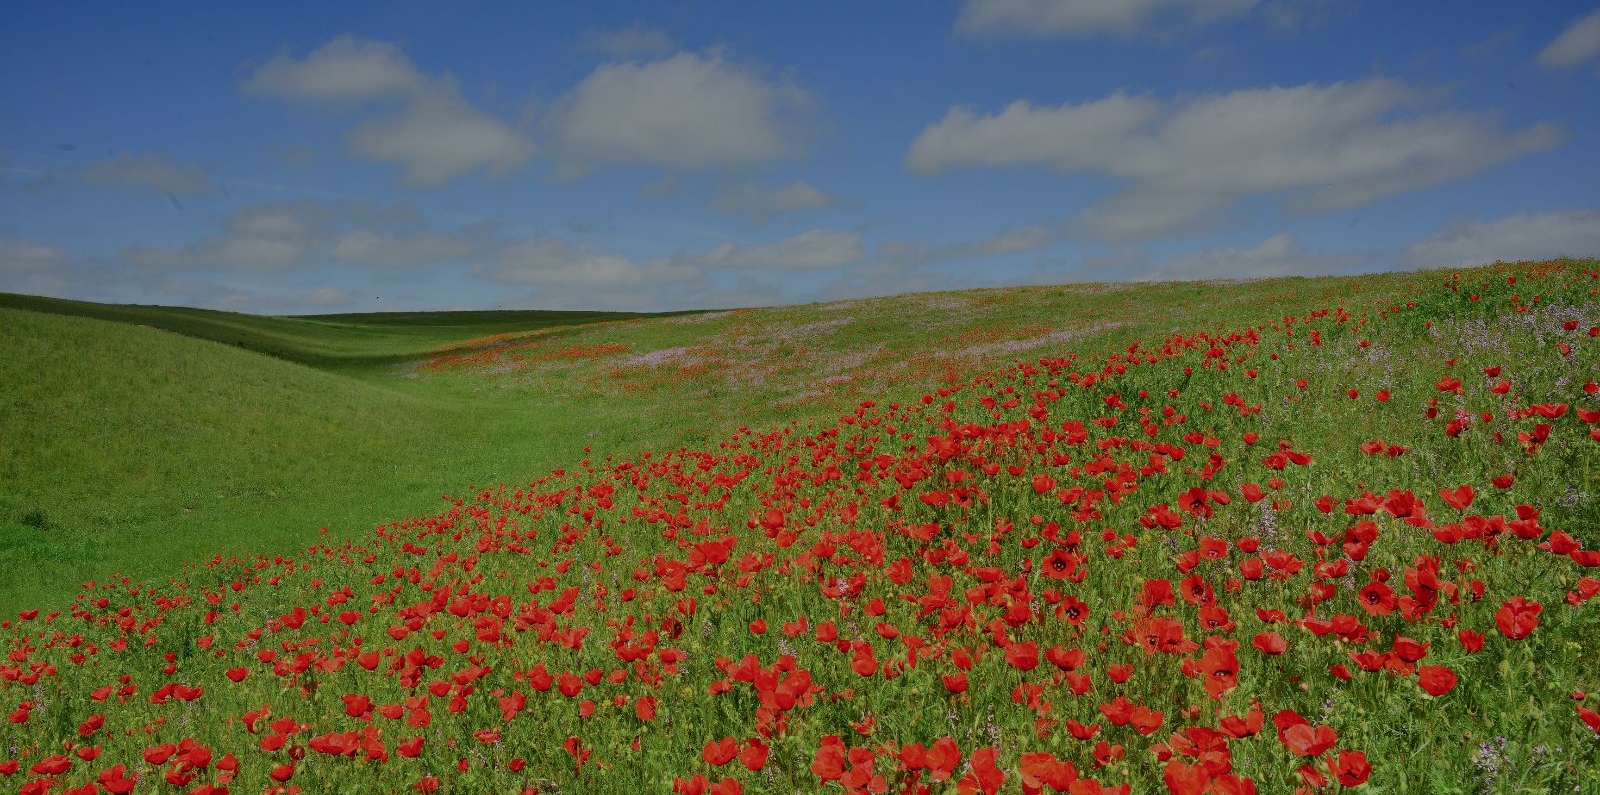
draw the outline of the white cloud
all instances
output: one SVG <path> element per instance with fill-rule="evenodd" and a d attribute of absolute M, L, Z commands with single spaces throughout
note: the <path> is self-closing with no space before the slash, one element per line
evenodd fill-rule
<path fill-rule="evenodd" d="M 1255 279 L 1281 276 L 1322 274 L 1365 260 L 1355 256 L 1314 256 L 1298 245 L 1289 234 L 1278 234 L 1255 246 L 1247 248 L 1229 247 L 1212 248 L 1195 254 L 1168 259 L 1159 268 L 1140 277 L 1144 280 L 1239 279 Z"/>
<path fill-rule="evenodd" d="M 317 158 L 316 150 L 308 144 L 296 144 L 282 147 L 267 147 L 266 152 L 278 160 L 291 170 L 298 172 L 308 171 L 314 164 Z"/>
<path fill-rule="evenodd" d="M 499 177 L 523 166 L 536 152 L 536 145 L 525 133 L 467 101 L 450 75 L 431 77 L 421 72 L 395 43 L 375 42 L 343 34 L 299 60 L 284 52 L 254 71 L 242 86 L 248 92 L 304 104 L 357 107 L 366 110 L 377 104 L 387 108 L 376 115 L 370 115 L 345 134 L 346 149 L 355 157 L 399 167 L 403 186 L 419 188 L 435 187 L 480 170 Z"/>
<path fill-rule="evenodd" d="M 348 306 L 351 302 L 351 295 L 348 290 L 333 286 L 325 286 L 313 290 L 301 298 L 300 303 L 306 306 L 325 308 L 330 308 Z"/>
<path fill-rule="evenodd" d="M 708 252 L 649 259 L 636 259 L 579 245 L 555 237 L 541 236 L 506 242 L 470 270 L 475 277 L 506 285 L 527 285 L 538 289 L 534 299 L 541 306 L 586 308 L 657 309 L 746 304 L 760 296 L 776 295 L 776 288 L 741 277 L 735 287 L 717 286 L 734 273 L 758 269 L 814 270 L 841 266 L 862 259 L 858 234 L 828 230 L 813 230 L 770 243 L 750 246 L 725 243 Z"/>
<path fill-rule="evenodd" d="M 431 81 L 420 72 L 396 44 L 366 40 L 347 34 L 334 38 L 299 61 L 285 51 L 255 70 L 242 86 L 248 92 L 290 101 L 330 105 L 359 104 L 388 99 L 402 99 L 427 91 Z"/>
<path fill-rule="evenodd" d="M 219 237 L 206 238 L 174 249 L 135 246 L 126 248 L 121 252 L 121 256 L 134 264 L 153 269 L 182 269 L 197 268 L 236 271 L 282 272 L 293 269 L 305 263 L 310 249 L 298 241 L 260 237 Z"/>
<path fill-rule="evenodd" d="M 728 214 L 745 216 L 757 223 L 763 223 L 772 216 L 789 212 L 823 210 L 835 207 L 843 203 L 839 197 L 828 194 L 802 181 L 775 188 L 764 188 L 752 182 L 742 182 L 724 187 L 709 205 L 712 209 Z"/>
<path fill-rule="evenodd" d="M 1060 231 L 1044 224 L 1004 229 L 980 240 L 959 242 L 936 246 L 911 241 L 888 241 L 878 248 L 879 256 L 887 262 L 903 265 L 915 266 L 944 261 L 974 259 L 1030 252 L 1045 248 L 1063 239 Z"/>
<path fill-rule="evenodd" d="M 474 274 L 485 279 L 506 284 L 529 284 L 570 290 L 604 292 L 633 291 L 702 279 L 703 275 L 698 266 L 676 263 L 663 259 L 640 262 L 618 255 L 599 252 L 552 237 L 533 237 L 517 241 L 504 247 L 489 258 L 489 264 L 474 268 Z"/>
<path fill-rule="evenodd" d="M 1525 154 L 1551 148 L 1565 138 L 1560 127 L 1543 123 L 1508 133 L 1491 114 L 1418 110 L 1430 100 L 1428 93 L 1386 78 L 1358 82 L 1239 90 L 1169 102 L 1117 94 L 1085 103 L 1043 108 L 1019 101 L 998 114 L 980 116 L 959 106 L 918 135 L 907 154 L 906 168 L 925 175 L 972 166 L 1040 167 L 1064 174 L 1095 173 L 1123 181 L 1123 189 L 1091 205 L 1078 220 L 1086 231 L 1103 237 L 1128 239 L 1158 235 L 1213 219 L 1234 203 L 1249 196 L 1287 194 L 1295 211 L 1321 211 L 1360 206 L 1381 198 L 1470 176 Z"/>
<path fill-rule="evenodd" d="M 485 249 L 489 241 L 481 239 L 471 230 L 455 233 L 421 232 L 404 235 L 380 232 L 367 228 L 359 228 L 343 234 L 333 243 L 330 253 L 337 260 L 372 267 L 401 267 L 425 264 L 463 261 L 474 257 Z"/>
<path fill-rule="evenodd" d="M 767 244 L 745 247 L 726 242 L 707 254 L 689 259 L 711 267 L 779 269 L 788 270 L 816 270 L 836 267 L 860 260 L 863 255 L 859 233 L 822 229 L 814 229 Z"/>
<path fill-rule="evenodd" d="M 1043 166 L 1065 173 L 1096 167 L 1105 155 L 1125 145 L 1127 136 L 1157 118 L 1163 109 L 1159 101 L 1143 97 L 1132 97 L 1119 93 L 1078 105 L 1065 104 L 1057 107 L 1041 107 L 1024 100 L 1014 102 L 997 115 L 978 116 L 967 107 L 953 106 L 941 121 L 922 130 L 912 142 L 905 167 L 927 177 L 954 168 L 982 166 L 999 167 Z"/>
<path fill-rule="evenodd" d="M 1287 32 L 1294 32 L 1321 25 L 1334 17 L 1340 12 L 1349 10 L 1355 5 L 1348 0 L 1270 0 L 1259 7 L 1260 16 L 1273 28 Z"/>
<path fill-rule="evenodd" d="M 646 26 L 642 23 L 636 23 L 631 27 L 620 30 L 591 33 L 584 42 L 584 48 L 618 59 L 631 59 L 663 54 L 677 49 L 677 43 L 664 31 Z"/>
<path fill-rule="evenodd" d="M 1573 210 L 1542 213 L 1525 213 L 1484 221 L 1475 219 L 1460 221 L 1425 239 L 1408 246 L 1405 251 L 1406 260 L 1420 267 L 1445 267 L 1475 265 L 1500 260 L 1547 259 L 1565 255 L 1582 257 L 1600 255 L 1600 210 Z"/>
<path fill-rule="evenodd" d="M 119 255 L 128 262 L 155 271 L 198 269 L 219 271 L 285 272 L 306 264 L 313 251 L 324 244 L 336 211 L 332 208 L 307 201 L 256 205 L 241 210 L 226 218 L 222 232 L 173 248 L 136 246 L 124 248 Z"/>
<path fill-rule="evenodd" d="M 712 54 L 681 53 L 670 58 L 646 63 L 603 64 L 555 103 L 545 122 L 560 162 L 558 176 L 571 179 L 591 171 L 615 165 L 652 165 L 680 171 L 746 166 L 800 154 L 803 150 L 803 122 L 812 101 L 807 93 L 788 81 L 774 82 Z"/>
<path fill-rule="evenodd" d="M 71 259 L 62 248 L 16 239 L 0 239 L 0 273 L 34 273 L 57 270 L 67 265 Z"/>
<path fill-rule="evenodd" d="M 0 238 L 0 292 L 82 298 L 95 293 L 101 281 L 88 278 L 82 263 L 77 261 L 62 248 L 20 239 Z"/>
<path fill-rule="evenodd" d="M 123 152 L 113 157 L 83 166 L 75 172 L 79 180 L 90 186 L 110 186 L 149 191 L 161 196 L 182 197 L 214 195 L 217 191 L 205 169 L 190 163 L 178 163 L 156 154 L 133 155 Z"/>
<path fill-rule="evenodd" d="M 349 153 L 364 159 L 392 164 L 403 171 L 401 183 L 410 187 L 435 187 L 482 169 L 492 177 L 502 176 L 522 166 L 537 150 L 532 140 L 500 120 L 476 109 L 450 89 L 443 88 L 414 98 L 400 112 L 370 118 L 350 130 L 345 138 Z"/>
<path fill-rule="evenodd" d="M 1547 69 L 1570 68 L 1600 55 L 1600 8 L 1574 21 L 1538 54 L 1538 62 Z"/>
<path fill-rule="evenodd" d="M 1068 36 L 1080 37 L 1104 33 L 1128 35 L 1171 20 L 1192 24 L 1201 24 L 1246 16 L 1260 0 L 966 0 L 957 22 L 957 30 L 967 35 L 984 36 L 1008 35 L 1037 37 Z"/>

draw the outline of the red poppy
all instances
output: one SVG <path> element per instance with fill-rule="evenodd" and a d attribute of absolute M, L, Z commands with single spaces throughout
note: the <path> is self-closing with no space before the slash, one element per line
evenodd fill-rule
<path fill-rule="evenodd" d="M 1038 643 L 1031 641 L 1025 642 L 1008 644 L 1005 649 L 1005 658 L 1008 664 L 1017 669 L 1025 672 L 1034 670 L 1039 664 Z"/>
<path fill-rule="evenodd" d="M 1372 769 L 1364 752 L 1341 749 L 1336 756 L 1330 755 L 1328 762 L 1329 768 L 1335 779 L 1344 787 L 1353 787 L 1365 784 L 1370 775 Z"/>
<path fill-rule="evenodd" d="M 1046 752 L 1029 752 L 1022 754 L 1018 767 L 1024 793 L 1035 795 L 1047 787 L 1056 792 L 1068 792 L 1073 783 L 1079 780 L 1078 770 L 1071 762 L 1057 759 L 1053 754 Z"/>
<path fill-rule="evenodd" d="M 962 756 L 957 745 L 951 737 L 941 737 L 928 747 L 926 754 L 926 763 L 932 779 L 937 782 L 946 780 L 952 776 L 955 770 L 962 760 Z"/>
<path fill-rule="evenodd" d="M 1496 626 L 1503 635 L 1512 640 L 1521 640 L 1529 636 L 1539 624 L 1538 617 L 1544 606 L 1539 602 L 1528 600 L 1518 594 L 1505 602 L 1495 615 Z"/>
<path fill-rule="evenodd" d="M 1282 710 L 1273 717 L 1274 724 L 1277 728 L 1280 742 L 1293 753 L 1299 756 L 1318 756 L 1337 742 L 1337 735 L 1331 727 L 1324 725 L 1313 725 L 1302 716 L 1292 710 Z"/>
<path fill-rule="evenodd" d="M 1444 666 L 1420 666 L 1417 671 L 1419 684 L 1426 692 L 1435 697 L 1444 695 L 1454 688 L 1458 681 L 1458 677 L 1451 668 Z"/>
<path fill-rule="evenodd" d="M 970 762 L 972 770 L 957 783 L 957 791 L 959 795 L 996 795 L 1007 776 L 997 765 L 998 750 L 990 746 L 975 750 L 971 755 Z"/>
<path fill-rule="evenodd" d="M 1252 641 L 1252 645 L 1264 654 L 1271 655 L 1280 655 L 1286 651 L 1288 644 L 1287 640 L 1278 632 L 1263 632 L 1255 635 Z"/>
<path fill-rule="evenodd" d="M 770 754 L 770 747 L 758 737 L 748 740 L 739 755 L 740 762 L 744 767 L 753 772 L 759 771 L 765 766 Z"/>
<path fill-rule="evenodd" d="M 834 781 L 839 779 L 843 776 L 846 753 L 842 739 L 837 736 L 831 735 L 822 738 L 810 769 L 820 779 L 824 781 Z"/>
<path fill-rule="evenodd" d="M 702 755 L 705 761 L 714 766 L 721 766 L 732 760 L 739 752 L 738 742 L 733 737 L 725 737 L 719 740 L 710 741 L 705 744 Z"/>

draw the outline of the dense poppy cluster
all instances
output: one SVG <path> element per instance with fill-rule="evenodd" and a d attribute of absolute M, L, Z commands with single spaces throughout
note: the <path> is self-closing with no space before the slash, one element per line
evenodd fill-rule
<path fill-rule="evenodd" d="M 1600 533 L 1600 271 L 1592 260 L 1483 269 L 1364 311 L 1336 307 L 1238 329 L 1180 334 L 1093 358 L 1050 356 L 900 402 L 867 401 L 823 427 L 740 430 L 719 445 L 582 463 L 520 486 L 472 487 L 438 514 L 386 524 L 363 542 L 317 544 L 301 556 L 209 561 L 166 583 L 90 582 L 70 608 L 6 620 L 0 675 L 0 781 L 22 793 L 433 791 L 755 793 L 1180 793 L 1323 792 L 1366 785 L 1486 787 L 1513 779 L 1564 791 L 1600 785 L 1599 659 Z"/>

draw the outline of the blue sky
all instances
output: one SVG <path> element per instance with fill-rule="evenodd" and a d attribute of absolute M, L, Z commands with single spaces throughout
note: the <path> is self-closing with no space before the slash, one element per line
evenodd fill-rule
<path fill-rule="evenodd" d="M 1035 283 L 1372 272 L 1600 252 L 1600 9 L 1592 2 L 1469 3 L 1350 0 L 970 0 L 783 4 L 685 1 L 669 3 L 276 3 L 241 12 L 236 4 L 26 4 L 8 12 L 0 43 L 0 290 L 121 303 L 162 303 L 272 313 L 478 308 L 667 309 L 782 304 L 914 291 Z"/>

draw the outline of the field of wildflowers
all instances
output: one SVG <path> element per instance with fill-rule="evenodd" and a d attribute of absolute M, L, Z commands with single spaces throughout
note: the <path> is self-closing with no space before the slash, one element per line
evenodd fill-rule
<path fill-rule="evenodd" d="M 584 460 L 525 483 L 461 485 L 434 514 L 387 523 L 366 538 L 318 543 L 295 555 L 212 559 L 165 580 L 87 582 L 69 606 L 30 608 L 0 623 L 0 786 L 23 793 L 420 792 L 924 793 L 1583 792 L 1600 790 L 1600 262 L 1564 260 L 1441 273 L 1415 295 L 1354 295 L 1321 308 L 1228 328 L 1190 328 L 1089 352 L 1110 328 L 1071 334 L 1047 327 L 979 354 L 1025 358 L 1011 367 L 964 372 L 948 360 L 1016 338 L 975 339 L 924 366 L 953 376 L 906 401 L 874 398 L 870 378 L 851 379 L 853 406 L 824 421 L 744 428 L 709 443 Z M 803 344 L 822 328 L 628 365 L 639 352 L 567 338 L 525 361 L 584 368 L 594 383 L 648 383 L 664 366 L 753 381 L 739 351 L 755 349 L 775 380 L 786 359 L 768 347 Z M 513 339 L 441 353 L 419 371 L 515 366 Z"/>

